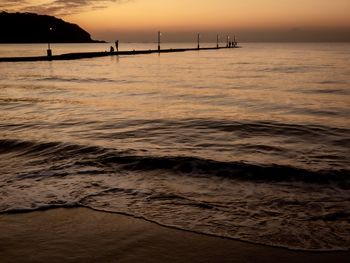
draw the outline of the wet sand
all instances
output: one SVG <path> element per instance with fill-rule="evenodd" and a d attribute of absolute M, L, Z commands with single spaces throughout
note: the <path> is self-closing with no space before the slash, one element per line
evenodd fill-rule
<path fill-rule="evenodd" d="M 350 256 L 350 252 L 303 252 L 252 244 L 233 240 L 209 236 L 163 227 L 153 223 L 127 216 L 116 214 L 100 212 L 84 208 L 78 208 L 66 209 L 61 208 L 42 211 L 13 214 L 0 214 L 0 259 L 1 263 L 14 262 L 131 262 L 248 262 L 345 262 Z"/>

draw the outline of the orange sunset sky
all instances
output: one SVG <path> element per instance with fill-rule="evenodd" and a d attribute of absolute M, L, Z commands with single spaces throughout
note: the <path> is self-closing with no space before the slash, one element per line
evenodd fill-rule
<path fill-rule="evenodd" d="M 165 40 L 174 41 L 174 40 L 185 41 L 190 39 L 194 33 L 201 32 L 208 41 L 217 33 L 228 34 L 237 34 L 242 41 L 350 41 L 350 0 L 26 0 L 20 1 L 0 0 L 0 10 L 10 11 L 31 12 L 56 16 L 70 22 L 76 23 L 91 33 L 92 37 L 96 39 L 113 40 L 117 37 L 125 41 L 152 41 L 155 32 L 159 30 L 165 32 L 164 36 Z"/>

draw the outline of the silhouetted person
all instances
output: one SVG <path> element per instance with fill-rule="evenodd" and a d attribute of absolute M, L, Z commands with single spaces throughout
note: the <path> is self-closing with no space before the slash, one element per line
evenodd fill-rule
<path fill-rule="evenodd" d="M 113 53 L 114 51 L 114 47 L 112 46 L 110 46 L 110 52 Z"/>
<path fill-rule="evenodd" d="M 116 50 L 117 51 L 119 51 L 119 40 L 116 40 L 115 44 Z"/>

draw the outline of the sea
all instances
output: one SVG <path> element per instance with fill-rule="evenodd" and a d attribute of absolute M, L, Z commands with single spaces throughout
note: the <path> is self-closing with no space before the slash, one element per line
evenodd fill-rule
<path fill-rule="evenodd" d="M 241 48 L 127 56 L 112 56 L 68 61 L 20 62 L 0 63 L 0 213 L 24 212 L 61 207 L 85 207 L 97 210 L 119 213 L 145 219 L 162 225 L 190 231 L 249 242 L 298 250 L 321 251 L 350 250 L 350 43 L 240 43 Z M 0 45 L 0 57 L 46 55 L 47 45 L 43 44 L 19 45 Z M 51 44 L 53 54 L 109 50 L 110 43 L 92 44 Z M 119 43 L 121 50 L 155 49 L 157 44 L 149 43 Z M 161 48 L 196 47 L 195 43 L 164 43 Z M 214 42 L 202 46 L 216 46 Z"/>

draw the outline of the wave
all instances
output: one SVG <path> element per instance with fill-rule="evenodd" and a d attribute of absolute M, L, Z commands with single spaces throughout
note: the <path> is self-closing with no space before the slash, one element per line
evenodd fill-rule
<path fill-rule="evenodd" d="M 10 154 L 32 156 L 38 156 L 42 158 L 41 162 L 44 164 L 53 160 L 68 161 L 73 165 L 81 167 L 84 166 L 88 167 L 93 166 L 103 168 L 112 167 L 129 171 L 154 171 L 159 170 L 194 176 L 199 176 L 204 175 L 255 181 L 259 182 L 269 182 L 274 181 L 278 182 L 299 181 L 311 183 L 338 183 L 345 187 L 350 187 L 350 171 L 346 169 L 328 170 L 308 170 L 300 168 L 283 165 L 271 164 L 256 164 L 241 162 L 226 162 L 191 156 L 146 156 L 135 155 L 128 151 L 117 151 L 113 149 L 96 146 L 85 146 L 60 142 L 42 142 L 2 139 L 0 142 L 0 154 Z"/>
<path fill-rule="evenodd" d="M 350 93 L 349 91 L 345 89 L 335 88 L 325 88 L 321 89 L 308 89 L 300 91 L 300 92 L 305 93 L 325 94 L 345 95 L 349 95 Z"/>
<path fill-rule="evenodd" d="M 322 81 L 316 82 L 318 84 L 322 84 L 326 85 L 331 84 L 331 85 L 338 84 L 348 84 L 348 82 L 339 80 L 326 80 Z"/>
<path fill-rule="evenodd" d="M 33 79 L 36 81 L 52 81 L 56 82 L 83 83 L 100 83 L 98 84 L 105 83 L 117 83 L 121 84 L 130 83 L 135 83 L 139 82 L 135 80 L 130 80 L 124 79 L 118 80 L 107 78 L 79 78 L 69 77 L 58 76 L 54 77 L 40 77 Z"/>
<path fill-rule="evenodd" d="M 303 73 L 317 70 L 320 68 L 316 66 L 301 65 L 291 66 L 293 65 L 287 66 L 283 65 L 279 65 L 277 66 L 268 67 L 261 70 L 265 72 L 278 73 L 287 73 L 285 74 Z"/>
<path fill-rule="evenodd" d="M 349 129 L 316 125 L 304 125 L 275 122 L 268 121 L 246 122 L 236 122 L 221 120 L 198 120 L 186 120 L 182 123 L 185 125 L 193 127 L 193 126 L 205 128 L 213 128 L 224 131 L 237 131 L 241 131 L 244 133 L 248 132 L 253 134 L 257 133 L 264 134 L 272 136 L 281 134 L 289 136 L 289 135 L 312 136 L 340 135 L 347 134 L 350 130 Z M 168 122 L 163 123 L 168 125 Z"/>
<path fill-rule="evenodd" d="M 136 129 L 132 131 L 123 133 L 127 136 L 137 136 L 139 131 L 140 134 L 163 131 L 163 130 L 168 131 L 171 129 L 182 130 L 195 130 L 199 132 L 215 133 L 216 136 L 218 132 L 233 133 L 240 138 L 259 136 L 267 136 L 272 137 L 276 136 L 281 137 L 292 137 L 301 140 L 310 141 L 310 139 L 320 139 L 324 142 L 333 138 L 335 142 L 340 138 L 348 138 L 350 133 L 350 129 L 345 128 L 306 124 L 295 124 L 266 121 L 256 121 L 252 122 L 238 121 L 231 121 L 216 119 L 209 120 L 207 119 L 183 119 L 178 121 L 174 120 L 130 120 L 116 124 L 107 123 L 99 126 L 98 128 L 107 130 L 125 127 L 132 127 Z"/>

